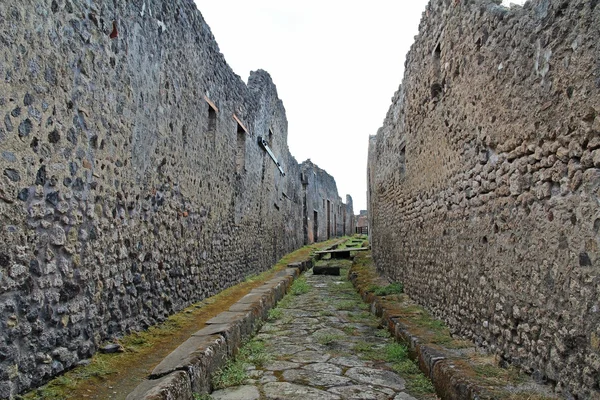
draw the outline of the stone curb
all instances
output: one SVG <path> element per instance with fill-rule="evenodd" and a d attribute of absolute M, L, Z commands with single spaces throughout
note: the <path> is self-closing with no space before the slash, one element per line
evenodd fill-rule
<path fill-rule="evenodd" d="M 432 380 L 437 394 L 442 400 L 478 400 L 492 398 L 485 388 L 471 380 L 453 361 L 454 357 L 441 347 L 431 343 L 424 343 L 416 334 L 412 333 L 406 325 L 401 322 L 398 316 L 394 315 L 391 310 L 386 309 L 377 296 L 367 291 L 359 289 L 356 284 L 357 276 L 351 273 L 350 279 L 365 302 L 370 304 L 370 311 L 380 318 L 394 336 L 408 346 L 410 356 L 416 360 L 421 371 Z"/>
<path fill-rule="evenodd" d="M 300 262 L 288 264 L 288 268 L 279 272 L 261 286 L 255 288 L 224 312 L 206 322 L 206 326 L 195 333 L 157 365 L 147 379 L 140 384 L 127 396 L 126 400 L 156 400 L 193 399 L 193 394 L 211 393 L 211 375 L 224 365 L 228 358 L 234 356 L 244 340 L 249 338 L 262 321 L 266 319 L 269 311 L 284 297 L 294 280 L 303 272 L 312 267 L 312 258 Z"/>

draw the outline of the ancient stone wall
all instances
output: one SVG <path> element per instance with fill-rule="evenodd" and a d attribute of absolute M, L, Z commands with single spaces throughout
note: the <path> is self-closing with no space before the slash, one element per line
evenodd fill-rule
<path fill-rule="evenodd" d="M 345 204 L 338 193 L 334 178 L 309 160 L 301 163 L 301 179 L 306 190 L 303 197 L 305 211 L 304 230 L 305 243 L 311 243 L 324 240 L 337 236 L 349 235 L 353 233 L 353 205 L 351 196 L 347 195 Z"/>
<path fill-rule="evenodd" d="M 599 396 L 600 353 L 600 89 L 600 8 L 595 1 L 530 0 L 522 7 L 508 9 L 487 0 L 432 0 L 424 14 L 416 41 L 408 55 L 404 79 L 377 137 L 369 141 L 369 208 L 374 258 L 379 268 L 393 278 L 404 282 L 407 292 L 447 321 L 455 333 L 470 338 L 538 377 L 556 382 L 558 389 L 585 399 Z"/>
<path fill-rule="evenodd" d="M 279 257 L 303 244 L 303 197 L 305 190 L 300 180 L 301 168 L 288 151 L 286 114 L 270 76 L 264 71 L 252 72 L 247 85 L 228 67 L 206 23 L 191 0 L 162 1 L 148 0 L 97 2 L 74 0 L 9 0 L 0 2 L 0 398 L 6 398 L 45 381 L 93 354 L 103 341 L 154 324 L 174 312 L 272 266 Z M 266 153 L 270 148 L 279 165 Z"/>

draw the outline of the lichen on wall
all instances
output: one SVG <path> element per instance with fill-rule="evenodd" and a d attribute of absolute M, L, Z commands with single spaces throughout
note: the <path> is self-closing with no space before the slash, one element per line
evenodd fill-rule
<path fill-rule="evenodd" d="M 252 72 L 246 85 L 227 65 L 210 30 L 191 0 L 164 1 L 148 0 L 101 2 L 70 0 L 9 0 L 0 2 L 0 398 L 7 398 L 44 382 L 91 356 L 102 342 L 163 320 L 170 314 L 272 266 L 284 254 L 304 244 L 301 168 L 288 150 L 286 113 L 272 80 L 266 71 Z M 280 165 L 275 164 L 257 138 L 264 137 Z"/>
<path fill-rule="evenodd" d="M 600 334 L 599 271 L 600 183 L 600 7 L 589 1 L 530 0 L 522 7 L 505 8 L 489 0 L 431 1 L 423 15 L 418 36 L 407 57 L 405 76 L 381 128 L 369 145 L 369 214 L 372 231 L 373 256 L 378 267 L 391 278 L 403 281 L 407 292 L 448 322 L 455 334 L 469 338 L 541 380 L 555 383 L 558 391 L 584 398 L 599 396 L 600 350 L 597 339 Z"/>

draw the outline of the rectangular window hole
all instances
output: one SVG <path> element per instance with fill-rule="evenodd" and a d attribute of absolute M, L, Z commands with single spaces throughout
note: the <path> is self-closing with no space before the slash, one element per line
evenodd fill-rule
<path fill-rule="evenodd" d="M 217 113 L 215 109 L 209 104 L 208 107 L 208 121 L 207 128 L 208 132 L 214 132 L 216 131 L 217 119 Z"/>
<path fill-rule="evenodd" d="M 243 173 L 245 168 L 246 139 L 246 131 L 238 122 L 237 127 L 237 138 L 236 161 L 236 172 L 239 174 Z"/>

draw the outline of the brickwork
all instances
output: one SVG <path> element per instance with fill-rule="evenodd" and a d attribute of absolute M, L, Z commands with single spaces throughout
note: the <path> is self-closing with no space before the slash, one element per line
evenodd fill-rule
<path fill-rule="evenodd" d="M 303 244 L 303 187 L 300 180 L 301 168 L 288 151 L 286 113 L 269 75 L 263 71 L 252 72 L 247 85 L 227 65 L 210 30 L 191 0 L 90 2 L 77 0 L 9 0 L 0 2 L 0 398 L 6 398 L 45 381 L 92 355 L 103 341 L 154 324 L 174 312 L 270 267 L 279 257 Z M 280 165 L 276 165 L 257 140 L 264 137 Z"/>
<path fill-rule="evenodd" d="M 382 127 L 370 141 L 368 174 L 369 184 L 369 213 L 374 257 L 378 267 L 389 276 L 403 282 L 408 293 L 448 322 L 455 333 L 469 338 L 541 379 L 557 383 L 557 390 L 583 398 L 599 398 L 600 339 L 600 235 L 600 9 L 595 1 L 530 0 L 522 7 L 505 8 L 487 0 L 450 1 L 432 0 L 423 16 L 416 41 L 408 55 L 403 83 L 396 95 Z"/>

